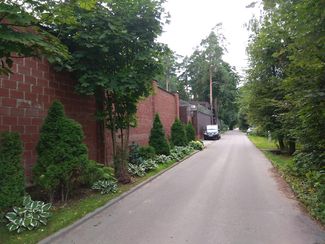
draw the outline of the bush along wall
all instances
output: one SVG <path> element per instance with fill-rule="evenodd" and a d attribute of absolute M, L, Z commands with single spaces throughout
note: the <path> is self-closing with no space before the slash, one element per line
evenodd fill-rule
<path fill-rule="evenodd" d="M 175 146 L 186 146 L 187 144 L 187 142 L 186 133 L 183 125 L 179 119 L 176 119 L 173 124 L 171 128 L 171 141 L 174 147 Z"/>
<path fill-rule="evenodd" d="M 24 177 L 22 163 L 22 143 L 18 133 L 10 132 L 0 133 L 0 216 L 3 216 L 6 211 L 13 206 L 22 204 L 23 199 L 25 191 Z"/>
<path fill-rule="evenodd" d="M 153 147 L 155 150 L 156 154 L 161 155 L 161 154 L 168 155 L 170 154 L 170 148 L 168 142 L 166 138 L 165 132 L 162 124 L 160 120 L 159 114 L 156 114 L 154 119 L 153 126 L 150 133 L 149 141 L 149 145 Z"/>
<path fill-rule="evenodd" d="M 50 202 L 53 202 L 55 195 L 59 193 L 62 201 L 66 201 L 74 186 L 78 185 L 82 177 L 82 173 L 89 163 L 87 148 L 83 141 L 84 136 L 81 126 L 73 120 L 66 117 L 64 113 L 64 107 L 60 102 L 55 101 L 50 108 L 40 133 L 40 139 L 37 148 L 38 157 L 37 162 L 33 170 L 35 183 L 48 193 Z"/>
<path fill-rule="evenodd" d="M 187 125 L 186 123 L 185 129 L 186 133 L 186 137 L 188 142 L 195 141 L 195 130 L 192 124 L 193 123 L 188 123 Z"/>

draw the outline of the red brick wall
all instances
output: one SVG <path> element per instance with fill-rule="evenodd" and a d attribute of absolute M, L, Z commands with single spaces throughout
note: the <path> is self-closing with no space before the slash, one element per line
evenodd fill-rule
<path fill-rule="evenodd" d="M 167 137 L 170 137 L 171 126 L 174 121 L 179 115 L 179 99 L 178 94 L 169 93 L 165 90 L 158 87 L 156 82 L 153 82 L 153 95 L 140 102 L 138 106 L 137 117 L 137 127 L 131 129 L 130 134 L 130 142 L 134 141 L 135 142 L 141 145 L 147 145 L 149 139 L 150 131 L 152 127 L 155 114 L 158 113 L 165 130 Z"/>
<path fill-rule="evenodd" d="M 0 131 L 15 131 L 20 133 L 24 147 L 23 162 L 27 178 L 31 176 L 31 169 L 36 160 L 36 152 L 35 148 L 39 138 L 39 131 L 51 103 L 56 99 L 60 100 L 65 106 L 65 110 L 67 115 L 82 124 L 85 135 L 85 140 L 89 149 L 91 158 L 96 160 L 96 123 L 94 118 L 95 108 L 94 98 L 78 96 L 74 91 L 74 87 L 75 83 L 68 74 L 54 72 L 53 70 L 45 59 L 20 58 L 15 60 L 12 71 L 15 72 L 8 77 L 4 76 L 0 77 Z"/>
<path fill-rule="evenodd" d="M 31 177 L 31 169 L 36 160 L 36 147 L 39 137 L 39 131 L 51 103 L 56 99 L 60 100 L 64 104 L 66 113 L 69 117 L 75 119 L 82 125 L 85 136 L 85 142 L 88 146 L 90 158 L 96 160 L 97 158 L 97 149 L 99 146 L 97 138 L 97 127 L 95 119 L 95 102 L 92 97 L 82 96 L 75 93 L 74 88 L 76 81 L 67 73 L 59 73 L 54 71 L 45 59 L 25 58 L 15 59 L 12 71 L 14 72 L 9 77 L 5 76 L 0 76 L 0 132 L 5 131 L 16 131 L 20 133 L 24 147 L 23 162 L 27 178 Z M 143 145 L 147 144 L 155 112 L 160 114 L 162 122 L 168 135 L 170 134 L 170 127 L 175 118 L 178 117 L 178 96 L 167 92 L 157 87 L 154 82 L 154 96 L 151 96 L 140 103 L 138 107 L 138 127 L 131 130 L 130 140 Z M 107 145 L 109 152 L 111 146 Z"/>

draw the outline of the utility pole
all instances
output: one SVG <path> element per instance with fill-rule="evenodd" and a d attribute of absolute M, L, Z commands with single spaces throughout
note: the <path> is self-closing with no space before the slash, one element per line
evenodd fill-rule
<path fill-rule="evenodd" d="M 212 119 L 211 123 L 212 125 L 214 121 L 213 120 L 213 103 L 212 88 L 212 66 L 210 65 L 209 73 L 210 81 L 210 108 L 212 112 Z"/>

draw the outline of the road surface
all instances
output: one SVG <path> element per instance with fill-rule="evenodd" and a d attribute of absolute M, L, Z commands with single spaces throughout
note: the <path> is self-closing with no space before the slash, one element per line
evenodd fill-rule
<path fill-rule="evenodd" d="M 265 244 L 325 244 L 325 232 L 303 212 L 282 181 L 274 172 L 270 163 L 263 155 L 247 138 L 243 133 L 232 131 L 223 136 L 221 140 L 210 143 L 205 150 L 196 154 L 121 200 L 83 223 L 55 239 L 46 239 L 51 243 L 76 243 L 149 244 Z"/>

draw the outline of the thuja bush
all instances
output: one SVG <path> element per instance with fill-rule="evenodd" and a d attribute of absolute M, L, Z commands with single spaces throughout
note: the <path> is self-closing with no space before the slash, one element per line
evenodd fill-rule
<path fill-rule="evenodd" d="M 175 146 L 186 146 L 187 144 L 187 142 L 186 133 L 183 125 L 179 119 L 176 119 L 173 124 L 171 128 L 171 141 L 174 147 Z"/>
<path fill-rule="evenodd" d="M 188 142 L 195 141 L 195 130 L 192 124 L 193 123 L 188 123 L 185 127 L 186 133 L 186 137 Z"/>
<path fill-rule="evenodd" d="M 164 129 L 162 124 L 160 120 L 160 118 L 158 114 L 156 114 L 154 119 L 153 126 L 150 133 L 149 141 L 149 145 L 153 147 L 155 150 L 156 154 L 160 154 L 169 155 L 170 153 L 170 148 L 168 142 L 166 138 Z"/>
<path fill-rule="evenodd" d="M 35 166 L 33 170 L 35 183 L 48 193 L 51 203 L 54 199 L 55 194 L 60 192 L 61 200 L 66 201 L 73 187 L 77 185 L 82 177 L 82 173 L 89 162 L 87 148 L 83 141 L 84 136 L 81 126 L 73 120 L 66 117 L 64 113 L 64 107 L 60 102 L 55 101 L 50 108 L 40 133 L 40 139 L 37 148 L 38 158 Z"/>
<path fill-rule="evenodd" d="M 23 169 L 21 161 L 22 157 L 22 144 L 18 133 L 9 132 L 5 132 L 0 134 L 0 215 L 2 216 L 6 210 L 16 205 L 21 205 L 24 195 L 25 188 L 24 181 L 24 176 Z"/>

